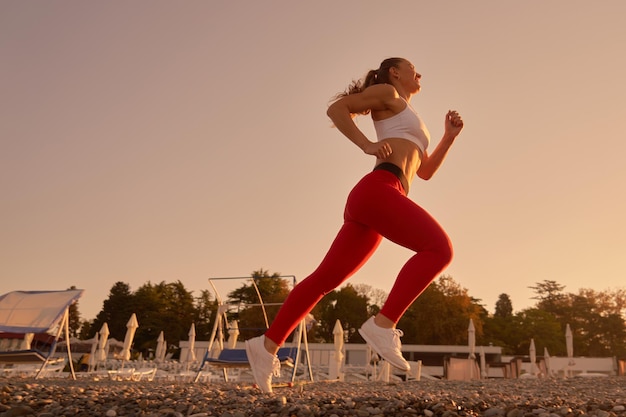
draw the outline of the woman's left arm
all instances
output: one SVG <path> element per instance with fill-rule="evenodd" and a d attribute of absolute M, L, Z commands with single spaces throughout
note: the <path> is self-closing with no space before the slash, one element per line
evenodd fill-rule
<path fill-rule="evenodd" d="M 429 180 L 439 168 L 445 159 L 448 152 L 454 141 L 463 128 L 463 121 L 457 111 L 450 111 L 446 114 L 445 125 L 445 129 L 443 137 L 437 146 L 431 154 L 424 152 L 420 166 L 417 171 L 417 175 L 424 180 Z"/>

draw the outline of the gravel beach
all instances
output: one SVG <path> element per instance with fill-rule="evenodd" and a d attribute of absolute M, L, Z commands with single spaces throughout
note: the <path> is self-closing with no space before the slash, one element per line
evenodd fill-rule
<path fill-rule="evenodd" d="M 330 417 L 353 416 L 364 417 L 387 416 L 444 416 L 564 417 L 586 415 L 601 417 L 626 416 L 626 377 L 578 378 L 565 379 L 528 379 L 506 380 L 496 379 L 464 382 L 427 380 L 391 383 L 371 382 L 319 382 L 275 389 L 274 394 L 263 394 L 249 384 L 169 382 L 162 380 L 133 382 L 104 380 L 98 381 L 88 380 L 5 378 L 0 379 L 0 416 L 36 416 L 41 417 L 64 416 L 131 416 L 154 417 L 210 416 L 229 417 L 262 416 L 326 416 Z"/>

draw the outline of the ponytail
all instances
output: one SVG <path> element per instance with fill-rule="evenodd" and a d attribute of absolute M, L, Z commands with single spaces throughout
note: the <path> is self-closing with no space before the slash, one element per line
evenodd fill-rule
<path fill-rule="evenodd" d="M 376 84 L 391 84 L 390 79 L 389 70 L 392 66 L 397 68 L 401 61 L 402 62 L 406 60 L 402 58 L 388 58 L 383 61 L 378 69 L 374 70 L 369 70 L 363 79 L 353 80 L 345 90 L 335 95 L 330 101 L 333 102 L 343 97 L 353 94 L 360 93 L 369 87 Z M 363 112 L 364 115 L 369 114 L 370 110 Z"/>

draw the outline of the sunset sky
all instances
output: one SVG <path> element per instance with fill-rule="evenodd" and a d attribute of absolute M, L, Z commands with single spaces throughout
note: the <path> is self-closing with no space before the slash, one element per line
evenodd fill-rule
<path fill-rule="evenodd" d="M 133 291 L 146 282 L 180 281 L 197 296 L 209 277 L 245 276 L 261 268 L 303 279 L 321 260 L 341 224 L 345 198 L 355 182 L 373 167 L 374 161 L 333 128 L 325 113 L 330 98 L 389 56 L 407 57 L 422 75 L 422 92 L 411 101 L 432 132 L 432 147 L 439 142 L 447 109 L 458 109 L 466 125 L 440 171 L 429 182 L 415 179 L 409 197 L 427 209 L 450 233 L 456 256 L 446 272 L 491 312 L 500 293 L 510 294 L 515 312 L 535 304 L 530 286 L 547 279 L 557 281 L 570 293 L 586 287 L 602 291 L 626 286 L 626 138 L 622 127 L 626 121 L 626 2 L 622 0 L 486 1 L 226 1 L 1 1 L 0 8 L 0 291 L 65 289 L 73 285 L 86 291 L 79 303 L 83 319 L 93 319 L 116 281 L 129 283 Z M 369 263 L 349 281 L 388 291 L 410 252 L 385 241 Z M 370 118 L 358 117 L 358 124 L 371 139 L 375 139 Z"/>

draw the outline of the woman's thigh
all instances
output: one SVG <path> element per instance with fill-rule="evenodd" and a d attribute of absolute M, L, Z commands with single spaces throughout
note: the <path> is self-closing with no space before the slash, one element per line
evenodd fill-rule
<path fill-rule="evenodd" d="M 393 178 L 388 175 L 379 175 L 368 181 L 363 181 L 357 185 L 349 197 L 346 207 L 346 219 L 360 223 L 374 230 L 391 241 L 414 251 L 437 250 L 443 246 L 450 247 L 449 238 L 441 226 L 429 213 L 406 196 L 393 182 Z"/>

